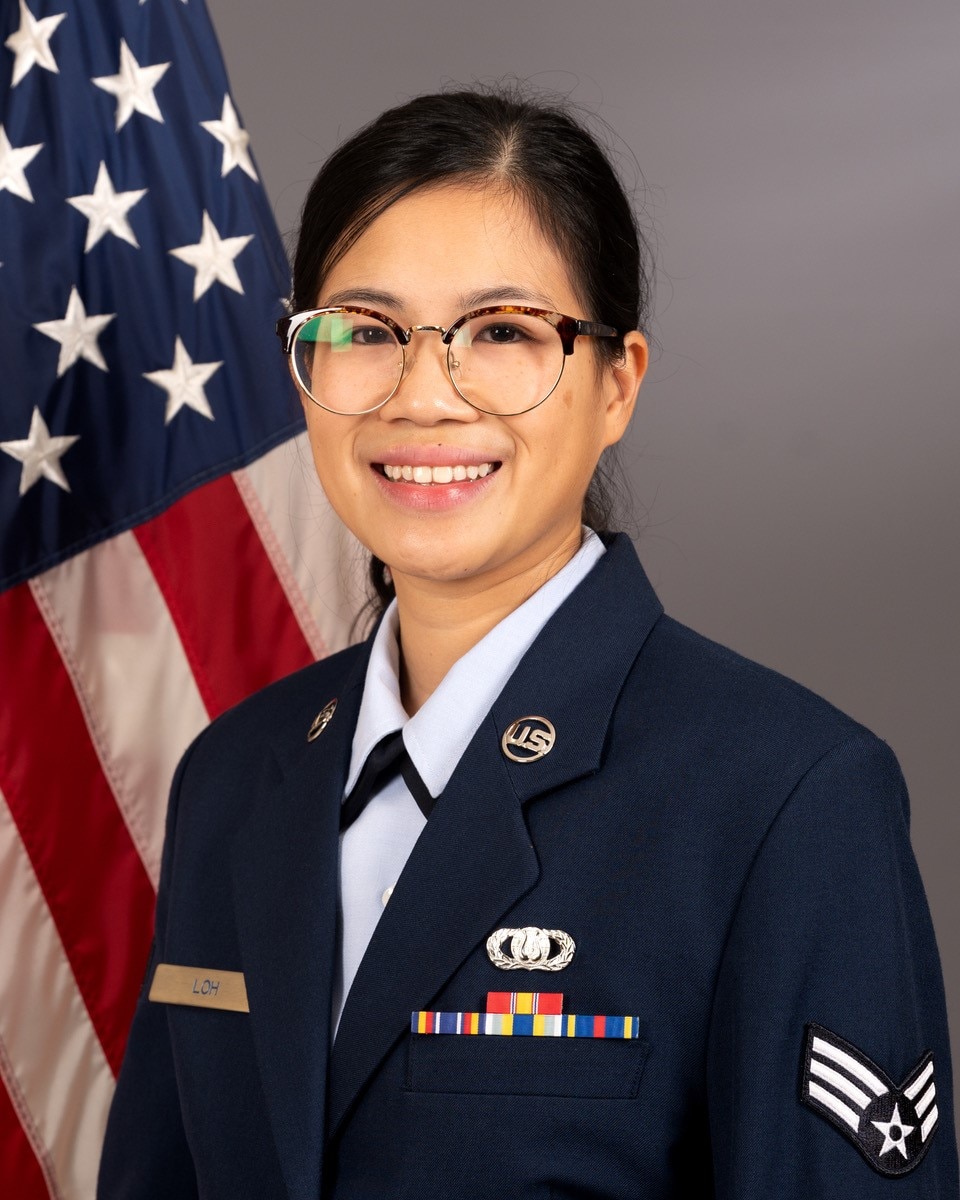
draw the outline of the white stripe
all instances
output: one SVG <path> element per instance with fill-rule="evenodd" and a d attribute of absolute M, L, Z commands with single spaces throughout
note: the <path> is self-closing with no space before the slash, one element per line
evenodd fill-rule
<path fill-rule="evenodd" d="M 52 1194 L 65 1200 L 90 1200 L 93 1194 L 108 1109 L 114 1090 L 114 1079 L 75 982 L 67 957 L 6 801 L 0 793 L 0 922 L 0 1034 L 12 1078 L 7 1079 L 12 1096 L 22 1100 L 32 1118 L 23 1124 L 47 1172 Z"/>
<path fill-rule="evenodd" d="M 131 836 L 155 888 L 158 880 L 168 790 L 179 757 L 209 720 L 178 634 L 154 577 L 133 533 L 124 533 L 74 557 L 31 581 L 30 587 L 72 680 L 93 744 Z"/>
<path fill-rule="evenodd" d="M 5 1087 L 10 1101 L 38 1165 L 51 1200 L 62 1200 L 62 1195 L 57 1184 L 48 1152 L 35 1126 L 29 1107 L 23 1094 L 2 1038 L 0 1036 L 0 1088 Z"/>
<path fill-rule="evenodd" d="M 816 1059 L 811 1059 L 810 1072 L 829 1083 L 837 1090 L 841 1092 L 863 1109 L 870 1103 L 870 1097 L 843 1075 Z"/>
<path fill-rule="evenodd" d="M 318 659 L 325 656 L 329 650 L 318 625 L 303 593 L 265 507 L 260 498 L 248 468 L 233 472 L 233 479 L 252 523 L 258 532 L 261 542 L 275 572 L 289 604 L 313 656 Z"/>
<path fill-rule="evenodd" d="M 281 444 L 233 476 L 312 652 L 318 659 L 349 644 L 351 626 L 366 600 L 366 556 L 362 548 L 343 526 L 331 508 L 316 477 L 306 432 Z"/>
<path fill-rule="evenodd" d="M 929 1136 L 932 1129 L 936 1123 L 938 1118 L 938 1110 L 935 1105 L 921 1125 L 921 1133 L 922 1141 L 926 1141 Z"/>
<path fill-rule="evenodd" d="M 852 1109 L 833 1094 L 811 1080 L 808 1084 L 809 1094 L 831 1110 L 851 1127 L 856 1133 L 859 1129 L 859 1115 Z"/>
<path fill-rule="evenodd" d="M 930 1078 L 934 1070 L 934 1064 L 932 1058 L 924 1070 L 910 1086 L 904 1090 L 904 1094 L 912 1100 L 918 1095 Z"/>
<path fill-rule="evenodd" d="M 818 1053 L 840 1065 L 845 1070 L 863 1083 L 878 1097 L 889 1091 L 880 1079 L 857 1060 L 842 1050 L 821 1038 L 815 1037 L 813 1041 L 813 1052 Z"/>
<path fill-rule="evenodd" d="M 931 1085 L 920 1099 L 916 1103 L 916 1109 L 917 1115 L 922 1117 L 923 1114 L 935 1098 L 936 1092 L 935 1084 L 931 1082 Z"/>

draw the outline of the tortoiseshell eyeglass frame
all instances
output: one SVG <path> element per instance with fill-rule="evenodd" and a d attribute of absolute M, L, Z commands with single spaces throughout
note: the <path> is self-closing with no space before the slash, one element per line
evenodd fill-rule
<path fill-rule="evenodd" d="M 459 390 L 450 366 L 449 354 L 454 338 L 465 323 L 476 317 L 498 314 L 520 314 L 540 318 L 552 326 L 559 337 L 565 358 L 573 354 L 577 336 L 612 338 L 620 336 L 620 331 L 613 326 L 588 321 L 537 307 L 516 305 L 493 305 L 472 310 L 462 315 L 449 327 L 418 324 L 405 329 L 391 317 L 376 310 L 360 306 L 349 305 L 306 310 L 290 314 L 277 321 L 276 332 L 281 341 L 284 353 L 291 356 L 297 333 L 305 324 L 319 316 L 338 314 L 355 314 L 373 318 L 391 329 L 402 349 L 410 344 L 413 332 L 438 332 L 447 348 L 448 372 L 455 390 L 467 403 L 481 411 L 500 416 L 520 415 L 541 405 L 556 388 L 562 374 L 562 368 L 549 392 L 534 404 L 514 412 L 494 412 L 481 408 Z M 306 395 L 321 408 L 339 415 L 364 415 L 380 408 L 392 398 L 403 376 L 403 368 L 396 385 L 389 395 L 372 408 L 353 413 L 328 408 L 316 400 L 297 373 L 294 359 L 294 373 Z"/>

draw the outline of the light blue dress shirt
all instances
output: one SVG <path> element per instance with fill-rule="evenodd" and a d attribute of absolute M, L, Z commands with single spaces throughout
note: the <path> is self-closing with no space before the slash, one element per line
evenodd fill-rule
<path fill-rule="evenodd" d="M 552 614 L 585 577 L 606 550 L 596 533 L 584 527 L 582 544 L 572 560 L 456 662 L 417 713 L 410 718 L 401 703 L 399 675 L 399 616 L 395 600 L 387 609 L 372 645 L 353 743 L 345 796 L 353 789 L 369 754 L 381 739 L 400 728 L 410 758 L 434 799 L 441 794 L 472 738 L 518 664 Z M 400 776 L 378 791 L 340 839 L 340 912 L 338 977 L 335 982 L 332 1011 L 334 1037 L 346 996 L 384 908 L 426 820 Z"/>

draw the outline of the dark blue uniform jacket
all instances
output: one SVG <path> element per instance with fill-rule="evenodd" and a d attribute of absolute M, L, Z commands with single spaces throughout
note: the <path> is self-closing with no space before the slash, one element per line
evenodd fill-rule
<path fill-rule="evenodd" d="M 110 1118 L 100 1182 L 100 1200 L 359 1200 L 397 1198 L 575 1200 L 880 1200 L 958 1200 L 945 1001 L 934 936 L 908 837 L 907 796 L 895 758 L 883 742 L 807 690 L 704 639 L 666 616 L 622 534 L 540 634 L 486 717 L 439 800 L 396 886 L 349 993 L 333 1050 L 328 1039 L 338 903 L 338 818 L 369 646 L 353 647 L 270 687 L 216 721 L 187 752 L 173 784 L 152 957 Z M 631 1039 L 413 1035 L 413 1010 L 481 1011 L 489 991 L 562 991 L 565 1013 L 639 1016 L 642 1037 Z M 146 991 L 157 962 L 244 973 L 249 1014 L 149 1002 Z M 485 940 L 497 929 L 527 927 L 567 931 L 577 945 L 563 972 L 502 971 L 489 959 Z M 806 1047 L 817 1031 L 886 1078 L 899 1127 L 863 1081 L 823 1051 L 820 1083 L 855 1116 L 861 1132 L 802 1099 L 812 1079 Z M 511 762 L 501 750 L 502 734 L 517 717 L 547 716 L 557 731 L 552 752 L 532 762 Z M 901 1090 L 929 1051 L 937 1121 L 920 1146 L 920 1120 Z M 328 728 L 312 743 L 305 737 L 315 715 L 334 697 L 340 702 Z"/>

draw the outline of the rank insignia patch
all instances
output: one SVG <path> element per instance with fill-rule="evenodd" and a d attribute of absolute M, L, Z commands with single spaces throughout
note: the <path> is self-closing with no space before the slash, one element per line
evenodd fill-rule
<path fill-rule="evenodd" d="M 872 1168 L 887 1177 L 901 1176 L 916 1168 L 926 1153 L 938 1123 L 933 1056 L 928 1051 L 899 1086 L 857 1048 L 821 1026 L 810 1024 L 807 1029 L 801 1084 L 801 1101 L 831 1123 L 853 1143 Z"/>

